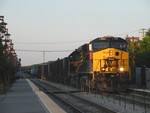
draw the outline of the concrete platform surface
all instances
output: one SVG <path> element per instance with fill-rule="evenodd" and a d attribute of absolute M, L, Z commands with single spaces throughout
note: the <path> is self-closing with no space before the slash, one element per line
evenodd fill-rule
<path fill-rule="evenodd" d="M 17 80 L 9 91 L 6 95 L 0 95 L 0 113 L 59 113 L 66 113 L 63 110 L 52 101 L 46 101 L 44 100 L 48 100 L 49 97 L 42 92 L 38 90 L 38 88 L 28 80 L 24 79 L 20 79 L 22 80 Z M 54 108 L 58 110 L 62 110 L 63 111 L 54 112 Z M 53 109 L 51 107 L 52 105 Z"/>

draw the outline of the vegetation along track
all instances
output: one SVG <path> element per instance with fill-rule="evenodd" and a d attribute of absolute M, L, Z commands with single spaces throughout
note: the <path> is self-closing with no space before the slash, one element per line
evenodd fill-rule
<path fill-rule="evenodd" d="M 79 97 L 80 96 L 77 96 L 69 92 L 65 91 L 63 91 L 53 86 L 51 86 L 51 85 L 41 81 L 37 80 L 31 80 L 46 93 L 51 96 L 52 96 L 56 99 L 60 101 L 67 106 L 72 110 L 72 113 L 117 113 L 117 112 L 101 106 L 89 101 Z"/>

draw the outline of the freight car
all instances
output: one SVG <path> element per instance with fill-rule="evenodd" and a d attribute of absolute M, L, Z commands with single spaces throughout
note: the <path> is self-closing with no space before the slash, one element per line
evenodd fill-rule
<path fill-rule="evenodd" d="M 68 58 L 67 57 L 65 58 L 56 60 L 56 61 L 49 63 L 48 67 L 49 71 L 49 79 L 47 79 L 55 82 L 64 83 L 66 83 L 68 71 Z"/>
<path fill-rule="evenodd" d="M 100 37 L 93 40 L 89 43 L 81 46 L 70 54 L 69 56 L 63 59 L 59 59 L 56 61 L 52 62 L 48 64 L 49 78 L 51 80 L 58 82 L 63 82 L 68 83 L 72 85 L 88 87 L 93 88 L 97 88 L 98 90 L 105 91 L 112 91 L 120 88 L 125 84 L 127 84 L 131 77 L 130 76 L 129 59 L 128 46 L 126 40 L 123 39 L 119 37 L 105 36 L 107 37 Z"/>

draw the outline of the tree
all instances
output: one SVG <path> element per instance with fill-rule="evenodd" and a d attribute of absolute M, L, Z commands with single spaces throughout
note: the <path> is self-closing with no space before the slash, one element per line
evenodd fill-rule
<path fill-rule="evenodd" d="M 146 36 L 150 36 L 150 27 L 146 33 Z"/>
<path fill-rule="evenodd" d="M 150 59 L 149 61 L 150 57 L 150 28 L 146 33 L 146 34 L 142 39 L 140 42 L 140 49 L 136 50 L 136 65 L 138 66 L 147 65 L 145 66 L 150 67 Z"/>

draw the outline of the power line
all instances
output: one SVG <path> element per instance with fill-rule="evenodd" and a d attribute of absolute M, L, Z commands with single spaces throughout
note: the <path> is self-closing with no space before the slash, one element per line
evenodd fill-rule
<path fill-rule="evenodd" d="M 35 44 L 40 45 L 38 44 L 44 45 L 48 44 L 46 45 L 58 44 L 66 44 L 77 43 L 89 41 L 94 39 L 91 38 L 89 39 L 84 40 L 72 41 L 58 42 L 52 42 L 46 43 L 32 42 L 14 42 L 14 44 L 33 44 L 31 45 Z M 132 33 L 139 32 L 139 30 L 135 30 L 133 31 L 127 32 L 119 34 L 113 35 L 114 36 L 121 36 L 126 35 Z M 144 33 L 144 30 L 147 30 L 145 29 L 141 29 L 140 30 L 143 30 Z"/>
<path fill-rule="evenodd" d="M 128 32 L 127 32 L 115 35 L 113 36 L 119 36 L 126 35 L 130 33 L 134 33 L 139 31 L 140 30 L 136 30 Z"/>
<path fill-rule="evenodd" d="M 75 41 L 70 41 L 66 42 L 68 41 L 64 42 L 57 42 L 45 43 L 39 43 L 37 42 L 38 43 L 32 42 L 34 43 L 26 42 L 13 42 L 16 44 L 60 44 L 73 43 L 78 43 L 83 42 L 91 40 L 89 39 L 85 40 Z"/>
<path fill-rule="evenodd" d="M 45 53 L 48 52 L 72 52 L 74 50 L 26 50 L 20 49 L 16 49 L 16 51 L 27 52 L 39 52 L 43 53 L 43 62 L 45 62 Z"/>
<path fill-rule="evenodd" d="M 15 49 L 15 51 L 28 52 L 72 52 L 74 50 L 29 50 L 19 49 Z"/>

